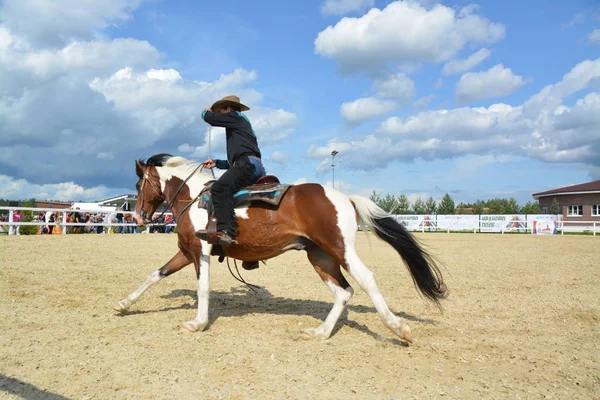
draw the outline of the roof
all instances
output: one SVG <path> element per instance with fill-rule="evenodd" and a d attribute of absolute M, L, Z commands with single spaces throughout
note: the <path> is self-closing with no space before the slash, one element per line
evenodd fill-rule
<path fill-rule="evenodd" d="M 117 196 L 103 200 L 98 201 L 97 203 L 99 204 L 103 204 L 110 203 L 121 200 L 136 200 L 138 195 L 134 194 L 125 194 L 123 195 Z"/>
<path fill-rule="evenodd" d="M 564 187 L 542 192 L 532 194 L 533 198 L 544 197 L 554 195 L 580 194 L 593 193 L 600 193 L 600 180 L 574 185 Z"/>

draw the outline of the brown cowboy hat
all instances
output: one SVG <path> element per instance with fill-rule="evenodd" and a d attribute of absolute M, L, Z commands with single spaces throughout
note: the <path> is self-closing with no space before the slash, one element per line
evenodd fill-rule
<path fill-rule="evenodd" d="M 239 108 L 242 111 L 247 111 L 251 109 L 245 105 L 241 103 L 239 97 L 234 95 L 229 95 L 231 96 L 226 96 L 220 100 L 216 101 L 211 107 L 214 112 L 218 112 L 223 108 L 229 105 L 230 106 Z"/>

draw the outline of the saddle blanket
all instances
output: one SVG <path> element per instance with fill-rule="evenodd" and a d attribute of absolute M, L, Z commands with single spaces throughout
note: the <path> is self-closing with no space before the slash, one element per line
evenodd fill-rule
<path fill-rule="evenodd" d="M 292 185 L 272 182 L 274 183 L 261 183 L 245 187 L 234 195 L 234 207 L 236 207 L 249 202 L 262 202 L 270 204 L 277 207 L 287 191 Z M 198 207 L 208 210 L 209 214 L 213 211 L 212 198 L 210 188 L 214 182 L 212 182 L 205 187 L 199 197 Z"/>

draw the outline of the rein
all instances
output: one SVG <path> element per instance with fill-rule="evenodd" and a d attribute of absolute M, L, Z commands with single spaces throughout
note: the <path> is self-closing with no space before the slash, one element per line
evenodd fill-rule
<path fill-rule="evenodd" d="M 181 183 L 171 201 L 168 205 L 159 215 L 148 222 L 148 224 L 154 224 L 165 214 L 167 210 L 171 210 L 171 209 L 183 187 L 199 169 L 202 171 L 204 167 L 203 164 L 199 164 L 183 182 Z M 200 197 L 200 193 L 184 207 L 176 217 L 176 220 L 179 220 L 180 216 Z M 152 182 L 147 179 L 149 175 L 144 174 L 142 185 L 144 185 L 147 181 L 151 185 L 154 190 L 158 192 L 156 188 Z M 142 206 L 144 203 L 144 191 L 142 186 Z"/>

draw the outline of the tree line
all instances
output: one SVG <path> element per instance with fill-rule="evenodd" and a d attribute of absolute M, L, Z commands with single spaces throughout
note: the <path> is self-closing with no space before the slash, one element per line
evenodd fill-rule
<path fill-rule="evenodd" d="M 401 215 L 412 214 L 472 214 L 476 215 L 483 214 L 540 214 L 539 204 L 534 201 L 529 201 L 521 207 L 514 198 L 495 198 L 487 200 L 478 200 L 473 203 L 459 203 L 457 206 L 449 193 L 445 194 L 439 204 L 430 196 L 426 201 L 418 197 L 412 205 L 405 194 L 396 195 L 388 194 L 382 196 L 374 190 L 369 198 L 381 208 L 391 214 L 397 214 Z M 554 198 L 550 212 L 552 214 L 560 214 L 560 207 L 558 201 Z"/>

